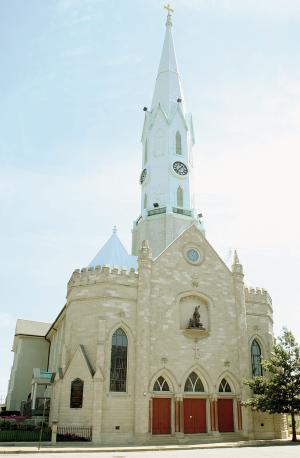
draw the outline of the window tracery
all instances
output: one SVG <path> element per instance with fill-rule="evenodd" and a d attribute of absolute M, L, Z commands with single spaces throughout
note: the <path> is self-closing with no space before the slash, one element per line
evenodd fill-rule
<path fill-rule="evenodd" d="M 156 381 L 154 384 L 153 391 L 170 391 L 169 386 L 167 382 L 164 378 L 165 377 L 160 376 Z"/>
<path fill-rule="evenodd" d="M 187 392 L 205 392 L 203 384 L 199 376 L 194 372 L 192 372 L 187 379 L 185 383 L 184 391 Z"/>
<path fill-rule="evenodd" d="M 219 392 L 225 392 L 227 393 L 232 391 L 230 386 L 226 379 L 224 378 L 223 378 L 219 386 Z"/>

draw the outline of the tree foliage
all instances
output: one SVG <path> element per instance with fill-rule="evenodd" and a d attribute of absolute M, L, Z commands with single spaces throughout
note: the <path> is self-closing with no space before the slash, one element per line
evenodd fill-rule
<path fill-rule="evenodd" d="M 242 404 L 251 406 L 251 409 L 271 413 L 283 413 L 290 414 L 292 418 L 293 441 L 297 440 L 296 435 L 296 414 L 300 414 L 300 348 L 294 336 L 291 331 L 284 329 L 283 335 L 274 346 L 270 359 L 262 361 L 262 366 L 264 370 L 264 374 L 243 382 L 253 390 L 253 396 Z"/>

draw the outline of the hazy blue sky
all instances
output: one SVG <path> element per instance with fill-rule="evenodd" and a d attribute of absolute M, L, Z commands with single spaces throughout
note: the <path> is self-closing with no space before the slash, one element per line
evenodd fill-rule
<path fill-rule="evenodd" d="M 141 157 L 140 138 L 143 120 L 143 106 L 150 105 L 164 34 L 165 14 L 161 0 L 0 0 L 0 140 L 1 290 L 0 333 L 1 353 L 0 396 L 5 394 L 12 356 L 10 352 L 16 318 L 52 321 L 64 305 L 67 282 L 74 268 L 85 267 L 109 236 L 113 225 L 117 223 L 120 237 L 129 249 L 132 222 L 139 214 L 139 177 Z M 173 32 L 186 100 L 194 118 L 199 175 L 199 209 L 204 213 L 208 239 L 227 262 L 231 248 L 237 248 L 245 271 L 247 284 L 266 287 L 273 298 L 276 335 L 285 324 L 292 329 L 300 341 L 300 227 L 299 204 L 300 104 L 300 0 L 174 0 L 172 4 L 175 10 Z"/>

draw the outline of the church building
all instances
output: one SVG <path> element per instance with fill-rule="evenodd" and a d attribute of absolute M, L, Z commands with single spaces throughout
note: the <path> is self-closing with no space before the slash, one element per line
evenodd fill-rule
<path fill-rule="evenodd" d="M 194 195 L 197 178 L 193 148 L 195 139 L 192 117 L 187 111 L 178 69 L 172 35 L 172 11 L 168 8 L 165 35 L 151 107 L 144 109 L 140 182 L 141 196 L 141 210 L 132 227 L 132 255 L 128 254 L 118 237 L 116 227 L 107 242 L 87 267 L 75 270 L 68 283 L 66 304 L 45 335 L 50 344 L 49 360 L 47 370 L 55 374 L 51 389 L 50 424 L 55 421 L 60 426 L 92 426 L 92 442 L 106 444 L 129 443 L 145 443 L 154 440 L 186 442 L 196 437 L 209 439 L 225 437 L 248 438 L 283 438 L 287 436 L 285 416 L 254 412 L 241 405 L 251 394 L 242 380 L 262 374 L 261 359 L 269 356 L 273 343 L 273 319 L 272 300 L 265 289 L 245 287 L 243 268 L 235 251 L 231 269 L 225 264 L 206 238 L 201 215 L 195 209 Z"/>

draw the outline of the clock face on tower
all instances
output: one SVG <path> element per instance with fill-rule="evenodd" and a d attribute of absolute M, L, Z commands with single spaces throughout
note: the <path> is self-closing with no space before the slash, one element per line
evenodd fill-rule
<path fill-rule="evenodd" d="M 140 178 L 140 182 L 142 185 L 145 180 L 147 175 L 147 170 L 145 167 L 141 173 Z"/>
<path fill-rule="evenodd" d="M 187 166 L 183 163 L 179 161 L 177 161 L 173 163 L 173 170 L 179 175 L 186 175 L 188 172 Z"/>

